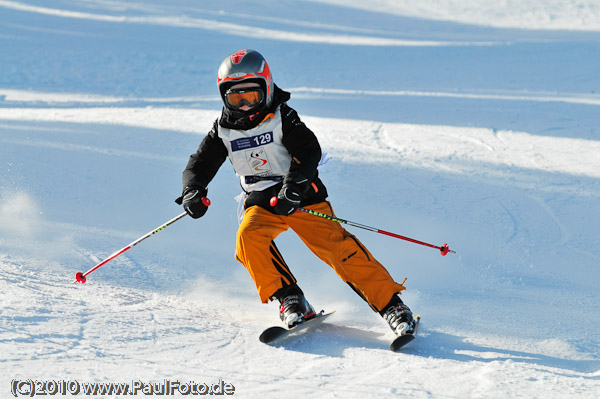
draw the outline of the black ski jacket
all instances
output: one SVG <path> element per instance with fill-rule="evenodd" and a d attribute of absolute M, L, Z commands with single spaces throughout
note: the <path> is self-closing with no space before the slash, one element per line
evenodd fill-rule
<path fill-rule="evenodd" d="M 248 196 L 244 204 L 245 208 L 258 205 L 272 212 L 269 202 L 272 197 L 276 196 L 284 183 L 296 183 L 306 177 L 307 181 L 299 186 L 303 193 L 301 207 L 323 201 L 328 197 L 326 188 L 318 176 L 317 167 L 322 155 L 321 148 L 315 135 L 300 119 L 295 110 L 286 104 L 291 95 L 275 85 L 275 91 L 272 105 L 267 109 L 263 109 L 254 114 L 241 117 L 233 114 L 224 106 L 221 116 L 214 123 L 212 129 L 202 141 L 195 153 L 191 155 L 182 176 L 183 190 L 182 197 L 188 191 L 194 189 L 206 189 L 208 185 L 228 156 L 227 148 L 217 134 L 219 126 L 230 129 L 247 130 L 259 125 L 268 114 L 280 107 L 282 121 L 283 143 L 292 158 L 291 164 L 287 175 L 282 177 L 282 182 L 261 191 L 255 191 L 247 192 Z"/>

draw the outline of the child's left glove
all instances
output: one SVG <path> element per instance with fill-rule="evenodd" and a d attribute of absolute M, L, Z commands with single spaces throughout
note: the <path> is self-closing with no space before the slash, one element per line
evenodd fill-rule
<path fill-rule="evenodd" d="M 273 209 L 276 214 L 286 216 L 290 215 L 296 212 L 300 205 L 302 198 L 302 192 L 299 186 L 293 183 L 285 183 L 282 187 L 277 196 L 277 202 Z"/>

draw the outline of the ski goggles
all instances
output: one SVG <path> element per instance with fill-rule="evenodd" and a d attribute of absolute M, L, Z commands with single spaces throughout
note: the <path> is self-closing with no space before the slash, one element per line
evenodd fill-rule
<path fill-rule="evenodd" d="M 243 106 L 243 105 L 247 105 L 252 108 L 258 105 L 263 101 L 264 95 L 263 90 L 257 87 L 251 87 L 253 88 L 239 89 L 231 89 L 227 90 L 224 97 L 227 105 L 233 108 L 239 108 Z"/>

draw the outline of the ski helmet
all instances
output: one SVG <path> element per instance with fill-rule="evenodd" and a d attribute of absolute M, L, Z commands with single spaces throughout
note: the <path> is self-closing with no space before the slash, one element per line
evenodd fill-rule
<path fill-rule="evenodd" d="M 273 83 L 271 73 L 268 65 L 264 57 L 257 51 L 250 49 L 244 49 L 236 52 L 225 58 L 219 67 L 217 79 L 217 83 L 222 100 L 226 107 L 228 106 L 225 100 L 225 92 L 232 86 L 239 83 L 255 82 L 259 84 L 264 93 L 264 99 L 266 107 L 270 107 L 273 99 Z"/>

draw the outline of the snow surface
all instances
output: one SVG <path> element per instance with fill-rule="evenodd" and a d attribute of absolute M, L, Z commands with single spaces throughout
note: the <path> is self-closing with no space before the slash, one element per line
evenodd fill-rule
<path fill-rule="evenodd" d="M 441 0 L 429 1 L 401 0 L 372 0 L 368 1 L 348 0 L 311 0 L 316 2 L 343 5 L 360 9 L 427 19 L 450 21 L 468 24 L 508 28 L 554 30 L 572 30 L 595 31 L 600 30 L 600 2 L 593 0 L 565 1 L 561 0 Z"/>
<path fill-rule="evenodd" d="M 223 0 L 218 2 L 90 0 L 0 1 L 0 371 L 0 397 L 10 397 L 11 379 L 67 380 L 113 382 L 179 380 L 211 383 L 221 379 L 236 386 L 235 397 L 362 398 L 406 397 L 415 398 L 600 398 L 600 330 L 598 254 L 600 250 L 600 39 L 597 1 L 327 1 Z M 208 189 L 213 206 L 198 222 L 186 217 L 91 274 L 86 285 L 72 284 L 75 273 L 85 270 L 182 211 L 172 200 L 179 195 L 181 171 L 221 108 L 215 86 L 216 69 L 223 57 L 240 48 L 254 48 L 266 55 L 278 85 L 293 92 L 290 103 L 316 133 L 332 160 L 320 170 L 339 217 L 454 249 L 458 254 L 441 257 L 435 250 L 349 227 L 399 281 L 408 276 L 405 300 L 422 318 L 420 338 L 398 355 L 387 351 L 392 331 L 331 270 L 312 255 L 290 231 L 276 241 L 314 307 L 338 311 L 315 334 L 275 348 L 257 342 L 262 328 L 278 322 L 277 304 L 260 305 L 250 276 L 233 258 L 239 183 L 226 163 Z"/>

